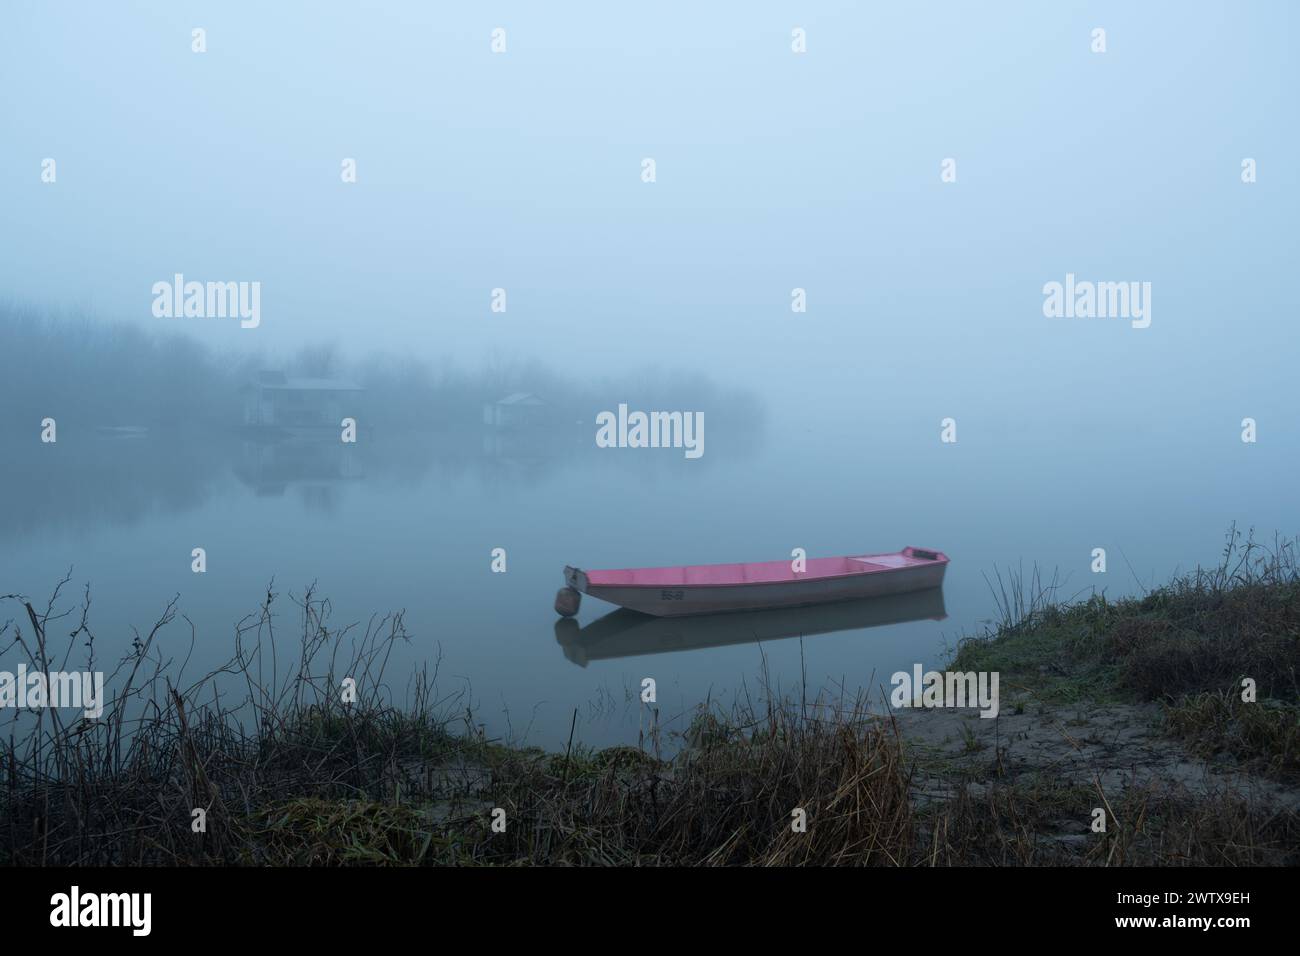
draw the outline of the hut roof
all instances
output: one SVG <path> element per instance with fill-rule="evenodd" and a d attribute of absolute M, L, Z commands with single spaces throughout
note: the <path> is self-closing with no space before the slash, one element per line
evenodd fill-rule
<path fill-rule="evenodd" d="M 501 405 L 520 405 L 537 406 L 544 405 L 545 402 L 533 394 L 525 392 L 517 392 L 499 400 L 494 404 Z"/>
<path fill-rule="evenodd" d="M 281 372 L 261 372 L 258 376 L 258 385 L 267 390 L 280 391 L 363 391 L 363 387 L 355 383 L 341 379 L 306 377 L 287 377 Z"/>

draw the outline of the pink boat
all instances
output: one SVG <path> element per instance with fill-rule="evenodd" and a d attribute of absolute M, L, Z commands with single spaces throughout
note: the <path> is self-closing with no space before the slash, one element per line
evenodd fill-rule
<path fill-rule="evenodd" d="M 803 569 L 795 572 L 792 560 L 762 562 L 589 571 L 567 566 L 564 573 L 567 586 L 557 594 L 556 611 L 564 616 L 576 614 L 582 593 L 627 608 L 657 616 L 671 616 L 790 607 L 889 595 L 941 586 L 949 558 L 941 552 L 909 547 L 899 552 L 807 559 Z"/>

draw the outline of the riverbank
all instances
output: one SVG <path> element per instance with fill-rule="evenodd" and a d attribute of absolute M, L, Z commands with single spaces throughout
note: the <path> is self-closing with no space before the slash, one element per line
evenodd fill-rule
<path fill-rule="evenodd" d="M 997 720 L 980 719 L 974 710 L 901 711 L 896 721 L 915 766 L 920 811 L 942 818 L 956 807 L 983 808 L 990 820 L 981 850 L 991 862 L 1109 863 L 1238 865 L 1295 864 L 1300 850 L 1300 588 L 1292 545 L 1280 542 L 1271 552 L 1232 534 L 1219 567 L 1182 577 L 1140 598 L 1113 602 L 1096 595 L 1074 605 L 1002 601 L 1003 621 L 995 632 L 960 644 L 950 670 L 999 672 L 1002 709 Z"/>
<path fill-rule="evenodd" d="M 389 647 L 406 636 L 400 613 L 370 622 L 363 634 L 331 627 L 327 604 L 308 592 L 298 603 L 298 662 L 270 667 L 279 596 L 269 590 L 260 612 L 238 624 L 235 655 L 227 667 L 188 686 L 177 686 L 153 646 L 176 616 L 173 604 L 115 674 L 115 694 L 101 720 L 60 724 L 53 711 L 28 737 L 0 744 L 0 864 L 253 865 L 273 864 L 912 865 L 1006 864 L 1293 865 L 1300 861 L 1300 579 L 1290 544 L 1268 552 L 1232 538 L 1221 567 L 1183 577 L 1141 598 L 1052 604 L 1019 589 L 997 628 L 960 644 L 948 669 L 1000 673 L 1000 715 L 986 720 L 973 709 L 896 710 L 884 717 L 869 712 L 866 696 L 749 700 L 700 710 L 688 731 L 668 746 L 651 731 L 641 746 L 544 752 L 487 739 L 457 700 L 438 697 L 436 669 L 416 675 L 400 705 L 390 700 L 382 674 Z M 19 638 L 37 665 L 55 656 L 45 632 L 55 619 L 25 606 L 23 628 L 11 622 L 4 642 Z M 213 688 L 234 679 L 248 692 L 237 704 Z M 1244 679 L 1253 681 L 1254 701 L 1242 700 Z"/>

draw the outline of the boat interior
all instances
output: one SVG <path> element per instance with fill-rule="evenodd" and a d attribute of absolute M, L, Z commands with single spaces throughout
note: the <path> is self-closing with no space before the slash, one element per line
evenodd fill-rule
<path fill-rule="evenodd" d="M 585 571 L 590 585 L 612 587 L 656 587 L 774 583 L 851 575 L 890 570 L 933 562 L 941 559 L 937 553 L 908 548 L 901 552 L 875 555 L 808 558 L 802 572 L 793 571 L 793 562 L 788 560 L 723 564 L 608 570 Z"/>

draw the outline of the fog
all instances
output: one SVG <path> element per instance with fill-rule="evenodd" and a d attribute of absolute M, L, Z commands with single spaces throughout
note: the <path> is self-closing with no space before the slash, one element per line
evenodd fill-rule
<path fill-rule="evenodd" d="M 1018 395 L 1099 391 L 1123 380 L 1127 408 L 1186 402 L 1209 374 L 1231 390 L 1219 397 L 1266 398 L 1227 370 L 1276 381 L 1295 353 L 1287 267 L 1293 262 L 1296 186 L 1285 165 L 1297 142 L 1291 115 L 1297 70 L 1286 39 L 1298 13 L 1283 3 L 1242 11 L 1229 4 L 1097 4 L 1071 12 L 1040 4 L 935 4 L 924 17 L 908 6 L 829 4 L 798 12 L 775 5 L 668 6 L 653 16 L 587 6 L 226 4 L 194 7 L 77 4 L 75 15 L 52 17 L 39 3 L 6 10 L 0 44 L 5 81 L 3 280 L 9 294 L 156 328 L 150 286 L 179 272 L 192 279 L 261 281 L 263 321 L 255 331 L 217 320 L 166 320 L 209 342 L 256 352 L 324 340 L 360 355 L 375 348 L 472 361 L 495 349 L 575 371 L 659 361 L 732 375 L 783 394 L 923 377 L 937 403 L 983 399 L 1005 415 Z M 1044 320 L 1040 287 L 1065 275 L 1154 282 L 1154 323 L 1145 332 Z M 1237 167 L 1246 155 L 1260 160 L 1260 182 L 1244 188 Z M 792 288 L 808 289 L 808 313 L 790 314 Z M 1089 52 L 1092 27 L 1108 29 L 1108 52 Z M 808 53 L 791 54 L 792 26 L 807 30 Z M 507 289 L 507 313 L 489 312 L 491 289 Z M 940 183 L 940 160 L 957 159 L 957 183 Z M 58 160 L 56 185 L 39 180 L 44 157 Z M 192 28 L 207 29 L 207 53 L 191 53 Z M 340 182 L 343 159 L 357 160 L 357 183 Z M 491 32 L 506 29 L 507 53 L 491 53 Z M 657 160 L 657 182 L 640 181 L 644 157 Z"/>
<path fill-rule="evenodd" d="M 407 606 L 417 661 L 440 647 L 490 704 L 537 711 L 537 734 L 563 738 L 574 703 L 639 680 L 644 662 L 615 656 L 578 669 L 552 634 L 551 599 L 564 563 L 619 567 L 878 551 L 918 544 L 952 555 L 944 624 L 926 620 L 767 646 L 776 676 L 856 679 L 926 660 L 991 614 L 985 573 L 1011 563 L 1061 568 L 1073 590 L 1135 591 L 1216 554 L 1228 525 L 1297 533 L 1296 258 L 1295 8 L 1290 4 L 819 4 L 813 9 L 746 3 L 617 9 L 595 4 L 302 3 L 6 5 L 0 20 L 0 593 L 43 594 L 67 571 L 101 589 L 98 608 L 121 641 L 178 590 L 215 648 L 272 577 L 296 588 L 313 580 L 353 616 Z M 265 372 L 356 384 L 340 411 L 360 423 L 356 446 L 249 437 L 246 391 Z M 595 417 L 620 406 L 704 413 L 707 452 L 597 448 Z M 753 672 L 760 653 L 737 642 L 707 652 L 654 655 L 654 666 L 685 707 Z M 157 315 L 155 286 L 180 276 L 199 283 L 259 283 L 259 319 Z M 1143 319 L 1046 315 L 1046 286 L 1079 282 L 1149 288 Z M 546 417 L 506 431 L 484 427 L 485 406 L 519 392 L 541 397 Z M 486 570 L 495 546 L 513 554 L 505 581 Z M 189 553 L 201 544 L 214 559 L 205 576 L 191 574 Z M 1089 554 L 1112 548 L 1108 576 L 1090 574 Z M 58 421 L 58 443 L 40 441 L 45 418 Z"/>

